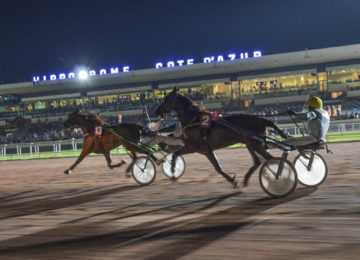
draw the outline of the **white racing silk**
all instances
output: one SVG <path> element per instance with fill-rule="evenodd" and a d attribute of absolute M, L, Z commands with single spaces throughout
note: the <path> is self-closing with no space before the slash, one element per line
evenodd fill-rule
<path fill-rule="evenodd" d="M 329 115 L 327 111 L 322 109 L 315 109 L 309 111 L 300 113 L 295 115 L 298 119 L 302 120 L 307 121 L 307 126 L 311 136 L 318 140 L 326 141 L 325 137 L 328 131 L 330 123 L 330 119 Z"/>

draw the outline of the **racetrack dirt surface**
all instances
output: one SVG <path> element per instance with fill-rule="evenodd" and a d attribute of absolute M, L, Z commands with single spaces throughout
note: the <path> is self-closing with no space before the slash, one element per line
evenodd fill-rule
<path fill-rule="evenodd" d="M 184 177 L 175 182 L 168 180 L 158 165 L 156 181 L 148 186 L 141 187 L 131 178 L 125 178 L 125 167 L 109 170 L 103 157 L 87 158 L 67 177 L 62 172 L 74 162 L 76 158 L 0 162 L 0 259 L 360 259 L 360 143 L 329 144 L 334 154 L 321 153 L 328 163 L 329 173 L 327 180 L 318 188 L 303 188 L 299 183 L 293 195 L 280 199 L 271 199 L 261 189 L 258 179 L 258 171 L 254 174 L 248 187 L 235 189 L 216 173 L 205 157 L 198 154 L 184 155 L 187 167 Z M 252 162 L 246 149 L 224 149 L 216 152 L 224 169 L 230 173 L 236 173 L 240 182 Z M 112 161 L 118 162 L 122 156 L 115 156 Z"/>

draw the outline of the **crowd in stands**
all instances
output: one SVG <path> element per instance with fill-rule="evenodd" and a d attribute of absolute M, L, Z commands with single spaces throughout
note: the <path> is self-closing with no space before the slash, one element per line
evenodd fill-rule
<path fill-rule="evenodd" d="M 88 103 L 86 102 L 81 105 L 77 105 L 75 102 L 67 106 L 55 107 L 53 106 L 52 102 L 49 102 L 49 106 L 45 109 L 33 109 L 29 110 L 27 109 L 23 109 L 22 115 L 28 115 L 34 118 L 43 118 L 47 116 L 64 116 L 70 113 L 76 109 L 80 106 L 88 110 L 95 110 L 99 112 L 119 111 L 126 111 L 136 109 L 142 109 L 145 105 L 149 107 L 153 106 L 161 102 L 162 100 L 157 98 L 153 98 L 145 99 L 145 97 L 141 97 L 135 100 L 129 97 L 123 98 L 109 100 L 105 99 L 103 103 L 99 103 L 97 99 L 92 101 Z M 19 115 L 19 111 L 9 111 L 5 112 L 0 112 L 0 117 L 15 117 Z M 199 92 L 195 92 L 189 97 L 193 100 L 204 100 L 204 95 Z M 213 99 L 218 99 L 219 97 L 217 94 Z"/>
<path fill-rule="evenodd" d="M 300 112 L 303 108 L 303 105 L 298 104 L 296 105 L 280 105 L 260 106 L 257 107 L 252 110 L 252 113 L 261 116 L 272 116 L 286 114 L 287 111 L 291 110 L 296 112 Z"/>
<path fill-rule="evenodd" d="M 0 144 L 30 143 L 50 141 L 54 141 L 74 139 L 80 139 L 84 137 L 83 133 L 80 128 L 75 127 L 68 130 L 64 128 L 64 119 L 60 116 L 57 121 L 53 122 L 42 122 L 38 119 L 39 120 L 25 120 L 26 122 L 21 125 L 14 125 L 9 122 L 4 126 L 0 126 Z M 118 124 L 118 117 L 105 117 L 104 119 L 106 123 L 110 125 L 114 125 Z M 140 120 L 145 122 L 145 118 L 141 119 L 138 117 L 130 116 L 124 119 L 127 122 L 139 123 L 139 119 Z"/>
<path fill-rule="evenodd" d="M 64 131 L 63 124 L 68 114 L 80 107 L 74 103 L 74 104 L 64 107 L 55 107 L 51 106 L 45 109 L 28 111 L 23 115 L 31 115 L 31 122 L 27 122 L 23 127 L 17 127 L 11 126 L 11 122 L 6 121 L 6 126 L 0 126 L 0 144 L 25 143 L 61 140 L 74 138 L 78 139 L 83 137 L 81 130 L 76 128 L 69 132 Z M 117 98 L 119 99 L 106 100 L 101 103 L 96 99 L 81 106 L 87 110 L 99 112 L 118 111 L 137 109 L 143 109 L 145 104 L 150 110 L 162 101 L 161 99 L 153 98 L 142 96 L 135 100 L 128 95 Z M 270 118 L 281 123 L 281 118 L 275 115 L 286 113 L 287 110 L 300 111 L 303 109 L 303 104 L 277 104 L 279 105 L 259 106 L 251 106 L 246 112 Z M 275 86 L 267 90 L 258 89 L 253 95 L 261 95 L 264 97 L 270 97 L 280 95 L 297 95 L 308 94 L 309 91 L 313 91 L 312 87 L 292 89 L 290 88 L 285 91 L 281 91 L 281 84 L 279 87 Z M 337 110 L 335 106 L 325 106 L 330 112 L 334 109 L 334 115 L 344 118 L 358 119 L 360 112 L 360 101 L 354 100 L 346 111 Z M 217 93 L 210 98 L 202 93 L 194 91 L 190 93 L 190 98 L 199 103 L 205 100 L 209 102 L 221 100 L 223 96 Z M 228 112 L 239 111 L 241 105 L 242 103 L 240 99 L 227 99 L 220 112 Z M 145 116 L 142 118 L 138 117 L 124 117 L 123 121 L 127 122 L 140 123 L 146 122 Z M 108 124 L 113 125 L 118 123 L 118 117 L 104 118 Z M 55 122 L 39 121 L 48 116 L 60 118 Z M 19 116 L 18 112 L 1 112 L 0 116 Z"/>
<path fill-rule="evenodd" d="M 274 97 L 288 96 L 301 95 L 308 94 L 312 92 L 317 91 L 317 86 L 315 85 L 303 86 L 285 86 L 283 87 L 281 83 L 279 86 L 272 86 L 269 88 L 264 87 L 264 88 L 253 86 L 253 87 L 246 90 L 242 89 L 242 96 L 252 96 L 257 98 L 261 98 Z"/>
<path fill-rule="evenodd" d="M 360 86 L 355 86 L 357 87 L 347 87 L 347 90 L 352 90 L 350 91 L 356 90 L 360 90 Z"/>
<path fill-rule="evenodd" d="M 99 101 L 98 98 L 92 99 L 88 102 L 84 102 L 81 106 L 89 110 L 95 110 L 99 112 L 114 111 L 124 111 L 136 109 L 141 109 L 144 105 L 151 106 L 160 102 L 161 102 L 161 99 L 155 98 L 151 98 L 140 93 L 137 98 L 132 97 L 129 95 L 119 95 L 117 99 L 106 99 Z M 275 97 L 309 94 L 309 92 L 314 91 L 313 86 L 302 87 L 296 86 L 290 87 L 288 86 L 284 87 L 280 84 L 279 86 L 272 86 L 269 88 L 254 87 L 247 91 L 243 89 L 242 90 L 241 96 L 246 96 L 248 95 L 257 98 Z M 43 118 L 47 116 L 64 116 L 78 108 L 80 106 L 75 102 L 66 106 L 55 106 L 52 101 L 46 102 L 46 109 L 35 109 L 35 104 L 30 106 L 31 110 L 26 106 L 22 108 L 21 115 L 28 115 L 34 118 Z M 221 101 L 225 99 L 229 100 L 229 97 L 223 93 L 212 93 L 208 95 L 198 91 L 189 92 L 189 98 L 195 101 L 217 102 Z M 4 112 L 0 112 L 0 117 L 16 117 L 20 112 L 11 110 Z"/>
<path fill-rule="evenodd" d="M 277 105 L 259 106 L 252 108 L 251 113 L 261 116 L 266 117 L 270 117 L 272 120 L 283 123 L 291 122 L 291 118 L 288 116 L 287 112 L 290 110 L 298 113 L 304 110 L 304 104 L 293 104 L 289 105 L 283 104 L 285 105 Z M 353 119 L 359 119 L 359 113 L 354 110 L 350 111 L 342 112 L 342 108 L 341 104 L 336 104 L 334 105 L 324 105 L 324 109 L 328 111 L 329 114 L 332 118 L 332 120 Z"/>
<path fill-rule="evenodd" d="M 60 117 L 56 122 L 42 122 L 35 118 L 28 122 L 23 127 L 14 127 L 9 124 L 0 128 L 0 144 L 29 143 L 35 142 L 50 141 L 75 139 L 79 139 L 83 138 L 83 134 L 80 128 L 74 128 L 70 131 L 65 131 L 63 127 L 64 121 L 64 117 Z M 273 120 L 278 123 L 284 123 L 285 120 L 291 121 L 286 112 L 289 110 L 299 112 L 303 110 L 303 104 L 282 105 L 277 105 L 261 106 L 253 107 L 249 112 L 257 115 L 266 117 Z M 123 122 L 131 122 L 145 125 L 148 121 L 145 115 L 140 116 L 123 117 Z M 354 104 L 358 105 L 358 110 L 353 110 L 353 112 L 349 114 L 347 113 L 341 116 L 343 118 L 359 118 L 359 113 L 354 111 L 360 111 L 360 101 L 356 101 Z M 118 124 L 118 117 L 106 117 L 108 118 L 103 118 L 107 124 L 112 125 Z M 340 116 L 340 110 L 335 112 Z M 325 110 L 329 108 L 329 106 L 325 106 Z"/>
<path fill-rule="evenodd" d="M 348 119 L 359 119 L 360 117 L 360 101 L 358 100 L 353 100 L 349 102 L 351 103 L 350 104 L 345 116 Z"/>
<path fill-rule="evenodd" d="M 52 122 L 46 123 L 48 122 L 41 123 L 31 123 L 25 126 L 14 126 L 10 128 L 8 126 L 4 126 L 0 128 L 0 144 L 26 143 L 38 142 L 45 141 L 51 141 L 64 139 L 65 136 L 63 126 L 61 122 Z M 82 138 L 82 135 L 77 136 L 75 134 L 74 137 Z"/>
<path fill-rule="evenodd" d="M 135 109 L 141 107 L 145 104 L 153 104 L 154 102 L 153 100 L 149 100 L 143 101 L 138 100 L 132 101 L 127 102 L 123 101 L 106 101 L 103 103 L 85 103 L 81 105 L 84 109 L 95 109 L 99 111 L 119 111 Z M 78 108 L 80 105 L 72 104 L 72 105 L 57 107 L 50 106 L 50 107 L 45 109 L 29 110 L 24 110 L 24 115 L 29 115 L 35 118 L 42 118 L 46 116 L 64 116 Z M 0 117 L 18 116 L 18 112 L 0 112 Z"/>

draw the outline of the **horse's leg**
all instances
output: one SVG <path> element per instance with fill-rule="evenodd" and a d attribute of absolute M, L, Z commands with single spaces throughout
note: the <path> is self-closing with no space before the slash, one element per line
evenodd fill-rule
<path fill-rule="evenodd" d="M 212 150 L 205 153 L 203 153 L 209 160 L 212 164 L 218 173 L 222 175 L 226 180 L 232 184 L 233 184 L 234 187 L 238 187 L 239 185 L 238 181 L 235 180 L 235 177 L 237 176 L 232 177 L 223 171 L 223 170 L 214 152 Z"/>
<path fill-rule="evenodd" d="M 126 170 L 127 176 L 128 177 L 130 177 L 130 175 L 128 174 L 133 166 L 135 161 L 137 158 L 136 154 L 135 152 L 131 152 L 131 154 L 129 154 L 129 155 L 132 160 L 130 164 L 129 165 Z"/>
<path fill-rule="evenodd" d="M 127 162 L 123 160 L 119 163 L 114 165 L 112 165 L 112 161 L 110 155 L 110 151 L 104 151 L 104 156 L 107 162 L 109 168 L 111 169 L 122 166 L 125 163 Z"/>
<path fill-rule="evenodd" d="M 264 146 L 262 143 L 258 142 L 254 143 L 255 142 L 250 142 L 246 144 L 247 148 L 249 151 L 253 159 L 254 165 L 249 169 L 244 178 L 243 185 L 246 186 L 248 185 L 249 180 L 251 176 L 257 168 L 261 165 L 261 161 L 256 153 L 256 152 L 262 156 L 265 160 L 268 160 L 272 158 L 273 156 L 265 150 Z"/>
<path fill-rule="evenodd" d="M 219 174 L 220 174 L 227 180 L 236 187 L 240 186 L 239 185 L 239 184 L 235 179 L 236 176 L 232 177 L 231 177 L 226 173 L 222 170 L 222 168 L 217 159 L 215 153 L 211 150 L 210 150 L 201 153 L 203 154 L 207 157 L 214 167 Z M 171 171 L 174 173 L 176 158 L 180 155 L 186 154 L 193 153 L 197 151 L 197 147 L 185 145 L 184 147 L 183 147 L 179 150 L 173 153 L 171 164 Z"/>
<path fill-rule="evenodd" d="M 159 159 L 156 157 L 155 157 L 151 152 L 150 157 L 156 164 L 156 165 L 160 165 L 166 160 L 163 158 Z"/>
<path fill-rule="evenodd" d="M 89 154 L 94 151 L 94 136 L 88 135 L 86 135 L 83 142 L 83 149 L 80 155 L 73 165 L 68 169 L 64 171 L 64 174 L 70 174 L 73 169 Z"/>
<path fill-rule="evenodd" d="M 85 146 L 80 155 L 73 165 L 68 169 L 64 171 L 64 175 L 65 174 L 69 175 L 72 171 L 77 165 L 78 164 L 92 151 L 85 149 Z"/>
<path fill-rule="evenodd" d="M 185 154 L 194 153 L 196 152 L 196 148 L 195 148 L 192 146 L 184 145 L 182 148 L 174 152 L 172 156 L 171 165 L 171 172 L 174 173 L 175 171 L 175 163 L 178 156 L 181 155 Z"/>
<path fill-rule="evenodd" d="M 171 167 L 171 172 L 174 173 L 175 171 L 175 164 L 176 160 L 179 155 L 177 152 L 175 152 L 172 154 Z"/>

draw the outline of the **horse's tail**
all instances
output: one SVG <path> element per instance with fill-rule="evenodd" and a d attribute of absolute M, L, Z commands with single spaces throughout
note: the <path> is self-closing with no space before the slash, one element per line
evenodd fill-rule
<path fill-rule="evenodd" d="M 265 118 L 266 122 L 266 126 L 274 129 L 281 137 L 286 139 L 287 137 L 288 139 L 288 135 L 276 125 L 273 121 L 266 119 Z"/>

